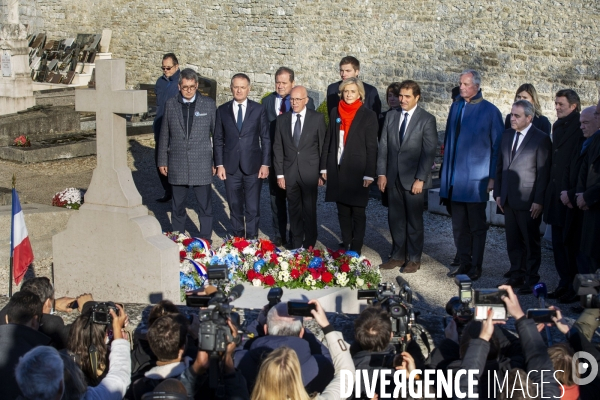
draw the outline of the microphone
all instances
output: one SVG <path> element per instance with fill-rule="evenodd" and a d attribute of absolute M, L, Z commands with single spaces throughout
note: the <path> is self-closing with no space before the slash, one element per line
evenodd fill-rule
<path fill-rule="evenodd" d="M 539 282 L 534 286 L 533 291 L 534 296 L 538 299 L 540 307 L 541 308 L 546 308 L 545 305 L 545 301 L 548 292 L 545 283 L 541 282 Z"/>
<path fill-rule="evenodd" d="M 410 287 L 408 283 L 403 277 L 399 276 L 397 276 L 396 279 L 396 281 L 399 286 L 400 287 L 404 288 L 405 287 Z"/>
<path fill-rule="evenodd" d="M 534 286 L 533 291 L 534 297 L 538 298 L 539 306 L 540 308 L 544 309 L 546 308 L 545 304 L 545 300 L 548 292 L 545 283 L 539 282 Z M 544 327 L 546 333 L 548 346 L 552 346 L 552 338 L 549 330 L 547 326 Z"/>
<path fill-rule="evenodd" d="M 230 294 L 229 292 L 228 302 L 232 302 L 241 297 L 244 291 L 244 286 L 241 284 L 237 285 L 231 289 Z"/>

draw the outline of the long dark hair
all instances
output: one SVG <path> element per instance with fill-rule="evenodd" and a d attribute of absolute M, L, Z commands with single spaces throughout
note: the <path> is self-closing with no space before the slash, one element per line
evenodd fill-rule
<path fill-rule="evenodd" d="M 106 335 L 106 325 L 94 324 L 91 319 L 92 309 L 79 316 L 74 322 L 71 327 L 68 338 L 67 349 L 75 355 L 75 360 L 85 375 L 87 381 L 90 386 L 95 386 L 100 382 L 103 375 L 108 369 L 108 348 L 105 341 Z M 89 348 L 93 344 L 97 350 L 98 370 L 104 372 L 100 376 L 97 371 L 93 369 L 90 359 Z"/>

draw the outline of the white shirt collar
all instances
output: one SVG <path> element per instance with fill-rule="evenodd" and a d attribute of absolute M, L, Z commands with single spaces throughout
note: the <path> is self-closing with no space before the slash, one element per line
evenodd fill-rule
<path fill-rule="evenodd" d="M 183 103 L 191 103 L 195 101 L 197 95 L 194 95 L 194 97 L 192 99 L 188 100 L 184 97 L 182 96 Z"/>
<path fill-rule="evenodd" d="M 530 123 L 526 128 L 521 131 L 520 132 L 523 137 L 525 136 L 530 129 L 532 125 L 532 123 Z"/>
<path fill-rule="evenodd" d="M 402 115 L 404 116 L 405 113 L 408 113 L 409 115 L 409 119 L 413 117 L 412 116 L 414 113 L 417 107 L 417 105 L 410 110 L 406 111 L 402 109 L 401 110 Z"/>
<path fill-rule="evenodd" d="M 248 102 L 248 98 L 247 98 L 241 103 L 239 103 L 235 100 L 233 100 L 233 102 L 236 107 L 233 107 L 236 108 L 240 108 L 238 107 L 237 106 L 241 104 L 244 109 L 247 107 Z"/>
<path fill-rule="evenodd" d="M 304 118 L 306 114 L 306 109 L 307 111 L 306 105 L 303 110 L 299 113 L 292 111 L 293 120 L 295 120 L 297 114 L 301 115 L 301 119 L 305 119 Z"/>

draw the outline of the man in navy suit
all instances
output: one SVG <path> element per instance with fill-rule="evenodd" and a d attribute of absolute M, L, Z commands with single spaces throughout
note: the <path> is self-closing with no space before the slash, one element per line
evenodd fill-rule
<path fill-rule="evenodd" d="M 254 239 L 258 237 L 260 209 L 260 195 L 262 184 L 262 179 L 268 178 L 271 153 L 271 143 L 269 133 L 269 125 L 264 107 L 259 104 L 247 98 L 251 88 L 250 79 L 247 75 L 240 73 L 232 77 L 230 86 L 234 99 L 222 105 L 217 109 L 214 138 L 213 142 L 215 163 L 217 167 L 217 175 L 220 179 L 225 181 L 226 195 L 230 210 L 230 218 L 234 236 Z"/>
<path fill-rule="evenodd" d="M 307 108 L 308 100 L 308 94 L 305 88 L 301 86 L 297 86 L 290 92 L 292 112 L 287 112 L 277 117 L 275 136 L 273 146 L 273 164 L 277 179 L 278 186 L 286 192 L 289 208 L 292 242 L 291 247 L 295 248 L 315 246 L 317 238 L 317 214 L 316 206 L 318 187 L 325 183 L 320 176 L 320 171 L 326 169 L 326 155 L 323 149 L 326 132 L 326 127 L 323 114 Z"/>
<path fill-rule="evenodd" d="M 347 56 L 342 58 L 339 64 L 339 70 L 341 81 L 330 84 L 327 89 L 327 93 L 326 97 L 328 114 L 330 116 L 332 109 L 338 106 L 340 100 L 339 93 L 339 85 L 345 80 L 352 77 L 359 78 L 360 68 L 360 64 L 359 60 L 351 56 Z M 365 107 L 375 112 L 378 117 L 380 115 L 382 106 L 377 89 L 373 86 L 363 82 L 365 90 L 365 98 L 363 102 Z"/>
<path fill-rule="evenodd" d="M 503 134 L 497 161 L 496 176 L 494 183 L 494 196 L 499 209 L 505 214 L 505 226 L 507 249 L 511 267 L 508 285 L 519 288 L 518 294 L 532 294 L 532 286 L 538 282 L 540 277 L 538 271 L 541 263 L 540 226 L 545 194 L 550 177 L 551 156 L 552 144 L 549 135 L 531 125 L 536 111 L 532 104 L 525 100 L 519 100 L 513 104 L 511 115 L 511 129 L 506 130 Z"/>
<path fill-rule="evenodd" d="M 277 117 L 282 114 L 291 111 L 290 93 L 295 84 L 295 75 L 292 69 L 285 67 L 280 67 L 275 73 L 275 92 L 269 94 L 262 100 L 262 104 L 265 109 L 268 121 L 270 125 L 270 133 L 271 145 L 273 145 Z M 273 236 L 273 241 L 277 246 L 286 245 L 287 243 L 286 233 L 287 229 L 287 213 L 286 192 L 278 186 L 275 174 L 272 172 L 269 176 L 269 184 L 272 216 Z M 308 102 L 306 106 L 308 109 L 315 110 L 314 100 L 308 96 Z"/>

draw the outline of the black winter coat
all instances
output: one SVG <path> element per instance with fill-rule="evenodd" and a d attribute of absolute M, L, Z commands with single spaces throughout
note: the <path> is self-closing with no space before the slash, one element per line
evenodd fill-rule
<path fill-rule="evenodd" d="M 595 133 L 586 155 L 583 160 L 581 167 L 577 190 L 578 193 L 583 193 L 583 197 L 589 209 L 584 212 L 583 217 L 581 247 L 582 252 L 595 260 L 595 262 L 600 264 L 600 158 L 600 133 Z"/>
<path fill-rule="evenodd" d="M 566 208 L 560 200 L 560 193 L 563 182 L 566 169 L 570 162 L 575 147 L 583 135 L 581 130 L 579 121 L 580 113 L 574 111 L 566 117 L 559 119 L 553 124 L 552 142 L 552 164 L 550 174 L 550 181 L 546 190 L 543 214 L 544 220 L 547 224 L 563 227 L 565 226 L 566 212 Z"/>
<path fill-rule="evenodd" d="M 369 187 L 363 187 L 363 177 L 370 177 L 374 179 L 372 184 L 376 184 L 376 178 L 378 119 L 375 113 L 362 105 L 357 111 L 347 136 L 346 143 L 339 167 L 337 158 L 338 150 L 340 125 L 337 121 L 338 115 L 337 107 L 332 110 L 327 135 L 325 140 L 324 149 L 327 153 L 327 187 L 325 202 L 340 202 L 352 206 L 367 207 L 369 195 Z"/>

